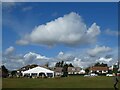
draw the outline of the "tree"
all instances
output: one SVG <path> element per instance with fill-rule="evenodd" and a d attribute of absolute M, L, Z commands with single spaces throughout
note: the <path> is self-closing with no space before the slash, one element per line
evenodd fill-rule
<path fill-rule="evenodd" d="M 97 64 L 96 62 L 94 66 L 100 66 L 100 63 L 98 61 Z"/>
<path fill-rule="evenodd" d="M 12 76 L 16 76 L 17 72 L 18 71 L 12 71 L 11 74 Z"/>
<path fill-rule="evenodd" d="M 60 62 L 60 67 L 63 67 L 64 65 L 64 61 Z"/>
<path fill-rule="evenodd" d="M 109 65 L 102 63 L 101 66 L 106 67 Z"/>
<path fill-rule="evenodd" d="M 88 74 L 90 70 L 89 71 L 89 67 L 85 69 L 85 72 Z"/>
<path fill-rule="evenodd" d="M 55 67 L 59 67 L 59 64 L 58 61 L 55 65 Z"/>
<path fill-rule="evenodd" d="M 3 65 L 1 66 L 2 70 L 2 77 L 5 78 L 8 76 L 8 69 Z"/>
<path fill-rule="evenodd" d="M 55 65 L 55 67 L 63 67 L 64 65 L 64 61 L 60 61 L 62 62 L 57 62 Z"/>
<path fill-rule="evenodd" d="M 65 64 L 63 67 L 63 77 L 67 77 L 68 75 L 68 64 Z"/>
<path fill-rule="evenodd" d="M 69 67 L 74 67 L 71 62 L 68 66 Z"/>
<path fill-rule="evenodd" d="M 106 67 L 109 65 L 102 63 L 100 64 L 99 62 L 95 63 L 94 67 L 95 66 L 104 67 Z"/>
<path fill-rule="evenodd" d="M 115 65 L 113 67 L 113 73 L 117 73 L 118 71 L 118 67 L 119 66 Z"/>
<path fill-rule="evenodd" d="M 44 65 L 47 67 L 49 67 L 49 63 L 48 62 Z"/>
<path fill-rule="evenodd" d="M 37 64 L 33 64 L 28 67 L 31 68 L 31 69 L 38 66 Z"/>

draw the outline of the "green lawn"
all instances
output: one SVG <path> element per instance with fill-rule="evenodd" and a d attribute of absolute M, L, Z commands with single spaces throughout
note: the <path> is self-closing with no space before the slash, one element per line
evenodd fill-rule
<path fill-rule="evenodd" d="M 113 77 L 104 77 L 106 76 L 98 77 L 91 77 L 75 76 L 69 76 L 71 77 L 57 78 L 40 78 L 36 79 L 28 78 L 4 78 L 2 84 L 4 89 L 5 88 L 29 88 L 27 87 L 32 88 L 113 88 Z"/>

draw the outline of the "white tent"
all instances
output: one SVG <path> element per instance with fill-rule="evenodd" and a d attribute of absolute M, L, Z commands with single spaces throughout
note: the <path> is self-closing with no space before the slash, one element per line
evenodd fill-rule
<path fill-rule="evenodd" d="M 81 74 L 85 74 L 85 70 L 82 69 L 80 72 Z"/>
<path fill-rule="evenodd" d="M 23 77 L 25 74 L 29 74 L 31 77 L 34 73 L 35 74 L 38 76 L 41 74 L 39 73 L 44 73 L 46 77 L 47 76 L 52 75 L 53 78 L 54 76 L 54 71 L 52 71 L 48 69 L 38 66 L 38 67 L 33 68 L 22 72 Z"/>

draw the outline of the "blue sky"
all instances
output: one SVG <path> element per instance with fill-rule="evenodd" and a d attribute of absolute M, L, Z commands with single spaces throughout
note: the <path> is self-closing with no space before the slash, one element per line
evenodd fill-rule
<path fill-rule="evenodd" d="M 85 53 L 86 48 L 88 50 L 94 49 L 96 46 L 101 47 L 105 46 L 105 49 L 107 48 L 113 49 L 110 53 L 116 52 L 117 47 L 118 43 L 118 30 L 118 8 L 117 3 L 90 3 L 51 3 L 53 2 L 47 3 L 24 3 L 26 2 L 20 3 L 15 3 L 11 2 L 13 3 L 3 3 L 3 7 L 2 12 L 3 18 L 2 16 L 3 21 L 2 40 L 3 52 L 5 52 L 7 48 L 12 47 L 14 47 L 15 50 L 14 55 L 21 54 L 23 55 L 29 52 L 32 52 L 40 54 L 50 58 L 57 57 L 58 53 L 61 52 L 67 53 L 72 52 L 76 52 L 81 53 L 82 49 Z M 31 32 L 34 31 L 38 32 L 35 28 L 35 26 L 38 30 L 40 25 L 46 25 L 46 27 L 47 27 L 46 23 L 51 22 L 53 21 L 56 26 L 58 24 L 55 24 L 54 20 L 60 18 L 58 17 L 62 17 L 64 21 L 64 15 L 68 15 L 66 17 L 70 15 L 74 15 L 72 16 L 75 17 L 80 16 L 82 21 L 79 22 L 85 24 L 87 29 L 89 30 L 93 23 L 96 23 L 95 27 L 98 26 L 100 27 L 100 31 L 99 35 L 97 35 L 96 34 L 94 43 L 89 43 L 88 42 L 88 41 L 92 42 L 91 38 L 90 40 L 89 40 L 85 43 L 81 44 L 81 41 L 75 43 L 77 44 L 73 45 L 73 42 L 69 42 L 67 43 L 63 41 L 50 41 L 50 42 L 55 45 L 51 45 L 51 43 L 46 43 L 49 42 L 49 36 L 50 35 L 44 34 L 47 35 L 42 37 L 44 38 L 38 37 L 37 43 L 36 42 L 34 38 L 37 38 L 37 37 L 32 38 L 34 41 L 29 40 L 27 41 L 25 37 L 27 34 L 29 37 L 34 34 Z M 25 40 L 30 43 L 26 45 L 22 45 L 15 42 L 20 41 L 18 40 Z M 61 29 L 57 29 L 56 28 L 56 33 L 57 31 Z M 85 38 L 88 38 L 92 36 L 89 36 Z M 48 39 L 43 39 L 47 37 L 48 37 Z M 104 51 L 107 53 L 106 51 L 107 50 L 102 50 Z M 78 57 L 80 56 L 76 56 L 74 57 Z M 68 25 L 66 26 L 69 26 L 69 22 Z M 64 23 L 63 26 L 65 26 Z M 69 44 L 72 43 L 72 45 Z M 44 41 L 46 40 L 47 42 Z"/>

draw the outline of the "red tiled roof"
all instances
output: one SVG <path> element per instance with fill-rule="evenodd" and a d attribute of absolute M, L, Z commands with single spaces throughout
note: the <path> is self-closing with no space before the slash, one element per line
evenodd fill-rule
<path fill-rule="evenodd" d="M 108 70 L 110 68 L 106 67 L 91 67 L 90 70 L 97 71 L 98 70 L 102 71 L 103 70 Z"/>

